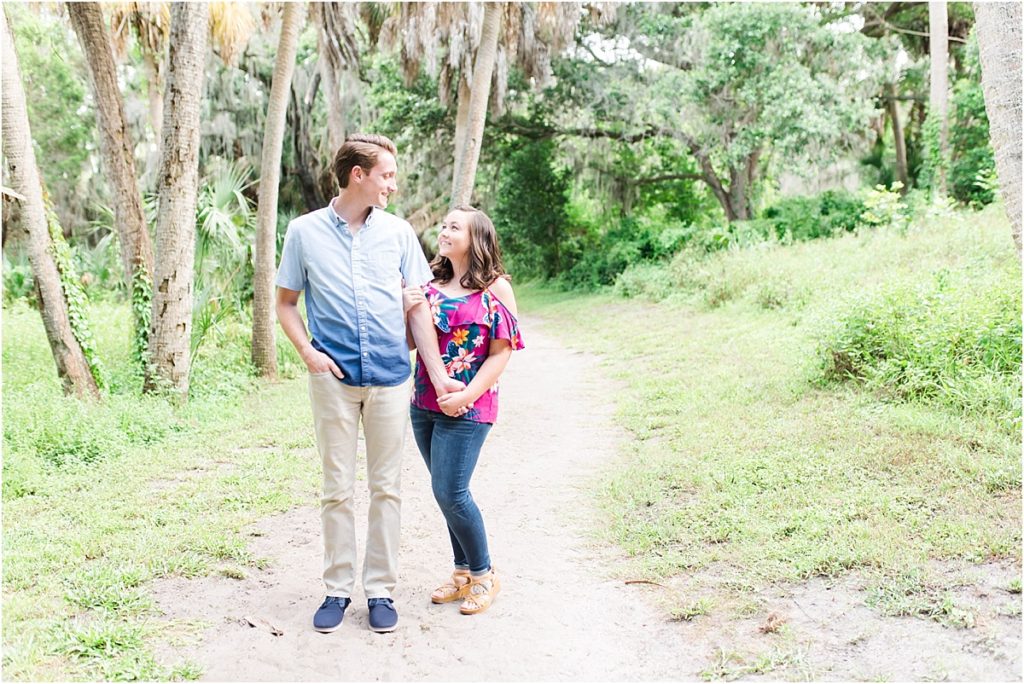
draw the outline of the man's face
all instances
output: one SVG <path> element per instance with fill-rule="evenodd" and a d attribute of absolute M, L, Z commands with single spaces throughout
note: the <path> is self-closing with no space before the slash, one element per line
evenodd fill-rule
<path fill-rule="evenodd" d="M 373 168 L 367 173 L 363 173 L 359 185 L 363 197 L 369 205 L 386 208 L 389 202 L 389 196 L 397 191 L 396 179 L 397 165 L 394 157 L 389 151 L 381 151 Z"/>

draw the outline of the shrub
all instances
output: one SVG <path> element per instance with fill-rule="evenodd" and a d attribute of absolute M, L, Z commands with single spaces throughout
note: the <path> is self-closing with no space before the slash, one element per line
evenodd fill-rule
<path fill-rule="evenodd" d="M 803 241 L 827 237 L 846 232 L 850 232 L 863 223 L 862 216 L 866 208 L 864 202 L 849 192 L 838 190 L 829 190 L 814 196 L 788 197 L 780 200 L 762 211 L 758 220 L 750 224 L 766 238 L 773 237 L 785 242 Z"/>
<path fill-rule="evenodd" d="M 839 315 L 834 328 L 819 338 L 819 380 L 826 382 L 858 380 L 870 388 L 896 398 L 937 401 L 958 410 L 989 413 L 1020 421 L 1021 311 L 1018 275 L 997 272 L 986 275 L 964 269 L 955 272 L 940 270 L 925 284 L 900 283 L 851 301 Z"/>

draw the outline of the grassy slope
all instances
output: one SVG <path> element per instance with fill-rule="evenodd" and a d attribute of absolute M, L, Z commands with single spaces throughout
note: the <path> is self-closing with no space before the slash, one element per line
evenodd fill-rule
<path fill-rule="evenodd" d="M 825 241 L 723 254 L 701 263 L 684 260 L 639 274 L 640 290 L 677 293 L 658 303 L 601 295 L 583 296 L 524 288 L 521 308 L 558 322 L 567 343 L 605 353 L 605 369 L 625 387 L 618 400 L 621 423 L 633 434 L 623 465 L 606 480 L 603 500 L 609 519 L 609 536 L 636 560 L 629 570 L 657 577 L 685 573 L 695 582 L 744 589 L 856 568 L 870 569 L 882 584 L 906 577 L 920 578 L 917 588 L 928 586 L 928 559 L 1020 559 L 1020 428 L 995 416 L 955 412 L 941 406 L 893 402 L 851 386 L 822 387 L 812 381 L 817 371 L 817 339 L 848 302 L 879 288 L 920 285 L 940 272 L 977 286 L 982 297 L 986 283 L 1019 293 L 1020 271 L 1004 219 L 990 213 L 938 219 L 905 235 L 883 231 Z M 1006 382 L 1019 390 L 1019 377 Z"/>

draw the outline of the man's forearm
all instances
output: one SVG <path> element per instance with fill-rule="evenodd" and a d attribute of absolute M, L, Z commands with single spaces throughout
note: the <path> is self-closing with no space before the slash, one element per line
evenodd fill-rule
<path fill-rule="evenodd" d="M 301 356 L 306 349 L 310 344 L 308 333 L 300 315 L 296 305 L 278 304 L 277 309 L 277 316 L 283 330 Z"/>
<path fill-rule="evenodd" d="M 422 361 L 426 368 L 432 384 L 437 387 L 448 378 L 439 349 L 437 336 L 428 305 L 422 303 L 413 307 L 408 314 L 408 323 L 417 351 L 418 358 Z"/>

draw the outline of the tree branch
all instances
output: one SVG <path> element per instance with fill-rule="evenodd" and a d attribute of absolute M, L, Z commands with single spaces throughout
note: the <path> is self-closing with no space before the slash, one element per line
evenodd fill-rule
<path fill-rule="evenodd" d="M 705 181 L 704 175 L 693 173 L 683 173 L 681 174 L 667 174 L 633 180 L 625 179 L 629 182 L 636 185 L 643 185 L 656 183 L 673 180 L 690 180 Z"/>

